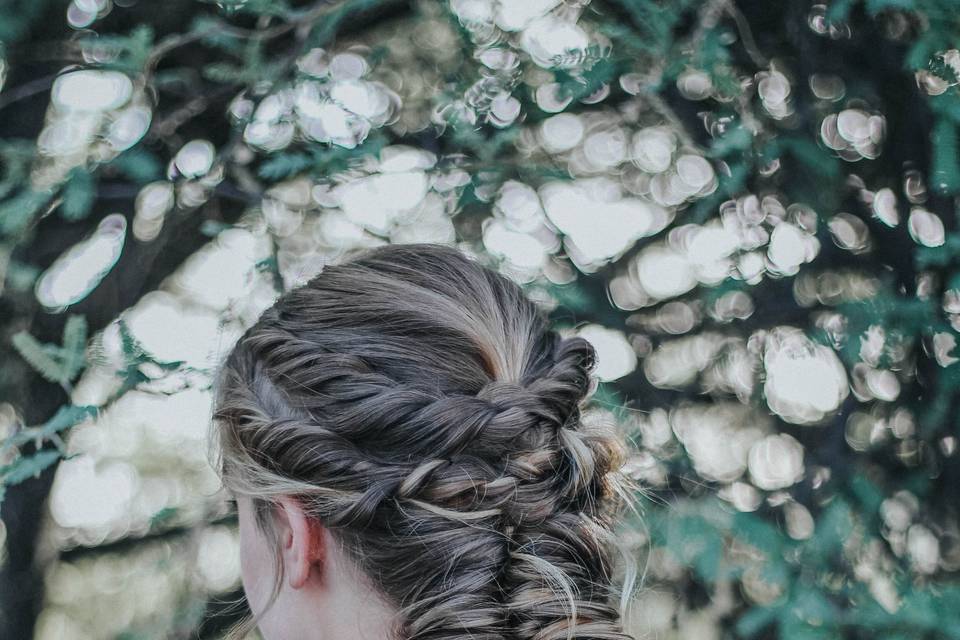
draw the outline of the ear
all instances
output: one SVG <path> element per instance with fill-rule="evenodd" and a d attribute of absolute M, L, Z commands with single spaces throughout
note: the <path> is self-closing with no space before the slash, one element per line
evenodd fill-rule
<path fill-rule="evenodd" d="M 313 566 L 323 561 L 322 532 L 321 525 L 307 515 L 299 501 L 293 497 L 283 496 L 278 499 L 279 504 L 278 513 L 281 527 L 282 551 L 285 572 L 291 588 L 298 589 L 306 584 Z"/>

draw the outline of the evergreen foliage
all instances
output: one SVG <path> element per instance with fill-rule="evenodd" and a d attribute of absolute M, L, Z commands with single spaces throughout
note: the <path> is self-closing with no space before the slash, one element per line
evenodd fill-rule
<path fill-rule="evenodd" d="M 33 564 L 44 506 L 59 462 L 85 455 L 68 453 L 66 439 L 130 392 L 167 396 L 208 386 L 211 367 L 154 353 L 134 324 L 140 304 L 184 296 L 177 313 L 216 312 L 224 337 L 249 322 L 265 286 L 276 295 L 352 246 L 413 241 L 458 242 L 521 283 L 552 308 L 558 328 L 611 331 L 606 354 L 633 354 L 637 364 L 602 381 L 593 400 L 594 417 L 617 419 L 636 448 L 628 470 L 646 486 L 634 567 L 643 576 L 628 625 L 639 638 L 933 639 L 960 638 L 960 403 L 960 231 L 960 4 L 955 0 L 847 0 L 787 2 L 692 0 L 410 0 L 170 0 L 161 11 L 145 1 L 61 2 L 9 1 L 0 13 L 0 110 L 0 358 L 0 490 L 10 562 L 0 568 L 0 637 L 31 637 L 44 601 L 40 568 Z M 132 562 L 153 542 L 224 524 L 223 513 L 180 504 L 149 514 L 136 536 L 91 544 L 80 532 L 55 562 L 118 554 Z M 91 621 L 94 637 L 217 637 L 215 592 L 187 583 L 174 606 L 115 629 L 108 617 Z M 201 251 L 249 235 L 269 248 L 252 259 L 246 292 L 229 293 L 227 272 L 199 296 L 179 275 Z M 99 396 L 79 384 L 106 371 L 117 384 Z M 56 258 L 83 246 L 92 247 L 64 278 Z M 25 574 L 35 585 L 5 604 Z"/>

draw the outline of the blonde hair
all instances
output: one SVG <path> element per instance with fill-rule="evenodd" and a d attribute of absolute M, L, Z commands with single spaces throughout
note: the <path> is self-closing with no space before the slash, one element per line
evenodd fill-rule
<path fill-rule="evenodd" d="M 257 525 L 276 543 L 272 514 L 277 496 L 294 495 L 327 528 L 374 588 L 398 610 L 390 640 L 472 638 L 476 640 L 632 639 L 620 623 L 635 574 L 628 565 L 618 608 L 614 607 L 613 568 L 613 525 L 637 488 L 622 471 L 627 445 L 613 428 L 584 424 L 580 410 L 592 390 L 596 352 L 585 338 L 561 336 L 518 285 L 451 246 L 414 243 L 356 250 L 300 286 L 285 293 L 243 334 L 218 370 L 214 407 L 215 465 L 230 490 L 253 498 Z M 244 637 L 257 623 L 250 615 L 232 630 L 230 638 Z M 278 545 L 276 579 L 269 605 L 274 602 L 283 577 Z"/>

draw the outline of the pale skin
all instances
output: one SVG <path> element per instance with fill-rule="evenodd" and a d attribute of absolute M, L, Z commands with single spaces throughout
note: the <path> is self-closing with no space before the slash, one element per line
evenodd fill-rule
<path fill-rule="evenodd" d="M 358 576 L 356 567 L 345 557 L 327 529 L 306 515 L 299 502 L 289 497 L 282 497 L 275 512 L 284 568 L 284 580 L 277 601 L 262 617 L 258 629 L 265 640 L 390 640 L 389 629 L 394 611 Z M 251 610 L 256 614 L 262 611 L 269 597 L 274 577 L 274 566 L 269 539 L 256 527 L 251 499 L 245 496 L 237 496 L 242 582 Z"/>

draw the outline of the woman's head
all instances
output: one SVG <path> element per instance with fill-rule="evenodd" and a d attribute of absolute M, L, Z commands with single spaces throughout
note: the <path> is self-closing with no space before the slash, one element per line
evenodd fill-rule
<path fill-rule="evenodd" d="M 220 368 L 214 410 L 219 469 L 226 485 L 249 507 L 240 537 L 257 534 L 261 551 L 275 559 L 270 604 L 282 585 L 284 542 L 276 532 L 298 526 L 338 547 L 362 581 L 395 611 L 389 640 L 473 638 L 477 640 L 587 638 L 627 639 L 612 601 L 612 526 L 632 485 L 620 472 L 625 452 L 622 440 L 609 428 L 581 423 L 580 408 L 592 390 L 595 351 L 584 338 L 561 336 L 519 286 L 450 246 L 404 243 L 361 250 L 280 297 L 241 337 Z"/>

